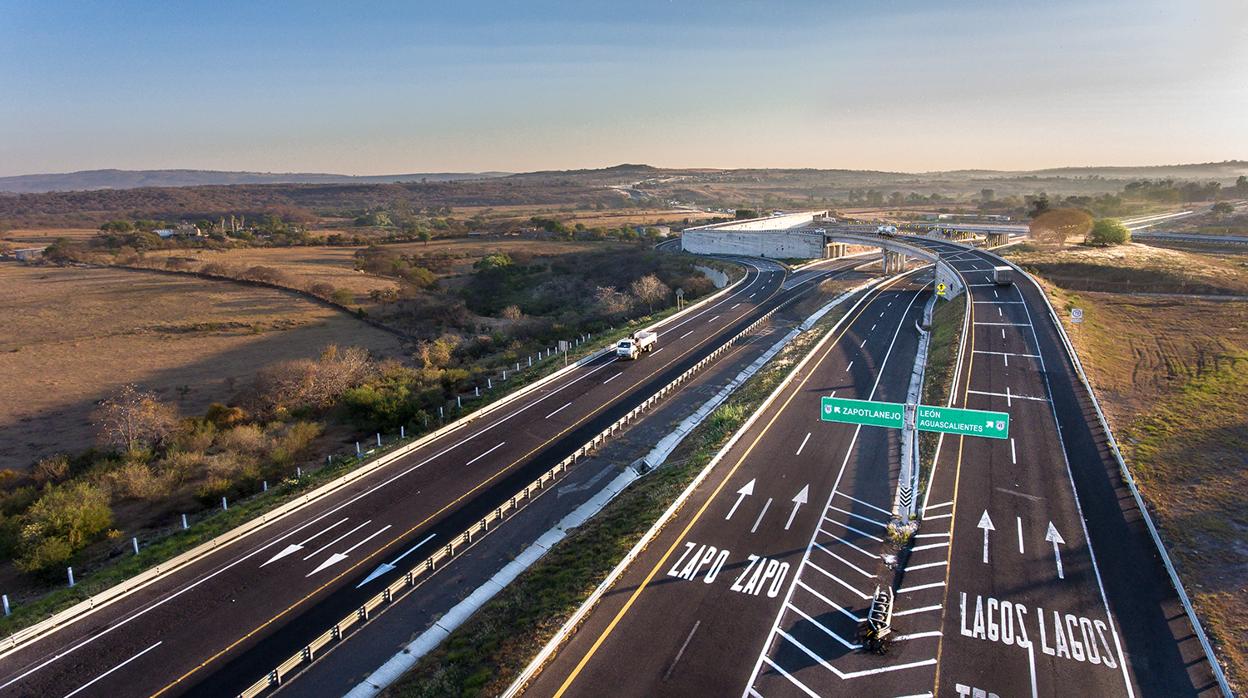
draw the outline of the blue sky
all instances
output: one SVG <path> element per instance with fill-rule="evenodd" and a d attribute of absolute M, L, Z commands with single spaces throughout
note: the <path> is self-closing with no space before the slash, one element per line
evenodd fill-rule
<path fill-rule="evenodd" d="M 595 167 L 633 161 L 665 166 L 869 168 L 918 171 L 959 168 L 1026 168 L 1088 164 L 1147 164 L 1248 158 L 1248 3 L 1241 0 L 1056 2 L 621 2 L 239 3 L 0 2 L 0 175 L 115 167 L 378 173 Z"/>

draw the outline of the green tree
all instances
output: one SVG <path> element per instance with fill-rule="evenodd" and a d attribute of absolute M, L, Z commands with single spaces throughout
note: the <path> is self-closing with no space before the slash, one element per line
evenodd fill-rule
<path fill-rule="evenodd" d="M 1130 241 L 1130 231 L 1120 220 L 1112 218 L 1103 218 L 1095 221 L 1086 241 L 1090 244 L 1103 246 L 1123 244 Z"/>
<path fill-rule="evenodd" d="M 1028 212 L 1029 217 L 1034 219 L 1049 211 L 1051 207 L 1049 199 L 1046 193 L 1042 192 L 1040 194 L 1026 197 L 1029 209 Z"/>
<path fill-rule="evenodd" d="M 112 524 L 112 514 L 107 493 L 97 486 L 86 482 L 76 482 L 68 485 L 46 487 L 41 497 L 33 503 L 20 520 L 18 548 L 14 561 L 18 568 L 26 572 L 37 572 L 58 568 L 63 565 L 78 551 L 104 534 Z"/>
<path fill-rule="evenodd" d="M 1233 213 L 1234 209 L 1233 205 L 1228 202 L 1218 202 L 1213 205 L 1211 209 L 1213 213 L 1221 215 L 1227 215 Z"/>
<path fill-rule="evenodd" d="M 432 240 L 432 233 L 428 230 L 422 229 L 416 234 L 419 240 L 426 245 Z"/>

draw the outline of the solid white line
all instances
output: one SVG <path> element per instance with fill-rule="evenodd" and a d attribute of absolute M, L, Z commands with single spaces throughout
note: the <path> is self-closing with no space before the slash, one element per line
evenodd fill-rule
<path fill-rule="evenodd" d="M 836 495 L 846 498 L 875 510 L 887 516 L 891 516 L 891 512 L 880 507 L 860 499 L 853 497 L 842 492 L 837 492 Z"/>
<path fill-rule="evenodd" d="M 943 519 L 948 518 L 952 518 L 952 514 L 940 514 L 942 515 L 930 516 L 924 517 L 924 520 L 929 521 Z"/>
<path fill-rule="evenodd" d="M 813 433 L 808 432 L 796 451 L 795 456 L 800 455 L 805 446 Z"/>
<path fill-rule="evenodd" d="M 393 525 L 388 524 L 387 525 L 375 532 L 341 553 L 343 556 L 355 550 L 373 538 L 383 533 Z"/>
<path fill-rule="evenodd" d="M 896 642 L 918 639 L 929 637 L 937 637 L 942 635 L 942 631 L 928 631 L 916 633 L 895 636 L 892 641 Z"/>
<path fill-rule="evenodd" d="M 932 588 L 936 588 L 945 586 L 945 582 L 943 581 L 910 587 L 905 587 L 897 590 L 898 594 L 915 592 L 916 591 Z"/>
<path fill-rule="evenodd" d="M 545 419 L 548 419 L 573 404 L 571 401 L 560 407 L 552 412 L 545 416 Z"/>
<path fill-rule="evenodd" d="M 164 641 L 159 641 L 112 668 L 71 692 L 65 695 L 65 698 L 69 698 L 74 695 L 84 690 L 93 684 L 118 670 L 161 645 Z"/>
<path fill-rule="evenodd" d="M 349 517 L 345 517 L 307 538 L 296 545 L 302 546 L 305 545 L 316 538 L 348 520 L 349 520 Z"/>
<path fill-rule="evenodd" d="M 366 521 L 335 539 L 329 543 L 319 548 L 315 551 L 302 559 L 306 561 L 327 549 L 355 532 L 371 523 L 371 519 Z"/>
<path fill-rule="evenodd" d="M 1027 323 L 1015 323 L 993 322 L 975 322 L 975 326 L 992 326 L 1015 327 L 1031 327 L 1031 325 Z"/>
<path fill-rule="evenodd" d="M 808 559 L 804 564 L 812 568 L 841 585 L 858 596 L 863 600 L 868 600 L 873 597 L 860 591 L 851 585 L 837 577 L 831 573 L 823 569 Z"/>
<path fill-rule="evenodd" d="M 839 604 L 829 599 L 821 593 L 799 579 L 796 584 L 801 587 L 811 594 L 856 622 L 861 622 L 864 620 Z"/>
<path fill-rule="evenodd" d="M 1007 304 L 1024 304 L 1024 301 L 973 301 L 973 303 L 980 304 L 1000 305 Z"/>
<path fill-rule="evenodd" d="M 828 508 L 874 524 L 887 529 L 887 524 L 879 522 L 864 516 L 845 510 L 835 506 L 829 506 Z"/>
<path fill-rule="evenodd" d="M 865 577 L 870 578 L 875 578 L 875 575 L 864 570 L 838 555 L 817 542 L 814 545 L 814 546 L 845 564 L 861 574 Z"/>
<path fill-rule="evenodd" d="M 466 463 L 464 465 L 470 465 L 478 460 L 479 460 L 492 452 L 497 449 L 502 447 L 507 442 L 500 442 L 499 444 L 493 447 L 474 458 Z"/>
<path fill-rule="evenodd" d="M 847 546 L 848 546 L 874 559 L 880 557 L 876 554 L 868 551 L 858 546 L 851 542 L 829 533 L 821 528 L 818 528 L 818 532 L 828 536 Z"/>
<path fill-rule="evenodd" d="M 837 525 L 871 539 L 882 543 L 883 539 L 855 528 L 845 523 L 824 517 L 824 520 Z"/>
<path fill-rule="evenodd" d="M 787 603 L 786 607 L 804 618 L 810 623 L 821 630 L 826 634 L 837 641 L 848 649 L 859 649 L 861 645 L 849 642 L 819 622 L 796 606 Z"/>
<path fill-rule="evenodd" d="M 943 543 L 936 543 L 919 546 L 911 549 L 911 552 L 915 552 L 923 550 L 946 547 L 950 546 L 948 542 Z"/>
<path fill-rule="evenodd" d="M 603 385 L 609 383 L 622 375 L 622 372 L 621 372 L 614 375 L 610 378 L 603 382 Z"/>
<path fill-rule="evenodd" d="M 806 694 L 812 698 L 821 698 L 819 695 L 807 687 L 777 664 L 765 656 L 762 658 L 778 672 Z"/>
<path fill-rule="evenodd" d="M 920 613 L 922 612 L 937 611 L 942 609 L 942 605 L 933 605 L 925 607 L 910 609 L 903 611 L 894 611 L 893 616 L 902 616 Z"/>
<path fill-rule="evenodd" d="M 974 350 L 974 353 L 979 354 L 1010 356 L 1033 358 L 1038 358 L 1040 356 L 1033 354 L 1006 352 L 1002 352 L 982 350 Z"/>
<path fill-rule="evenodd" d="M 755 533 L 764 517 L 769 507 L 772 502 L 772 498 L 769 497 L 753 525 L 751 529 L 751 533 Z"/>
<path fill-rule="evenodd" d="M 1016 399 L 1024 399 L 1044 402 L 1048 402 L 1047 398 L 1036 397 L 1010 393 L 1000 393 L 985 391 L 973 390 L 969 390 L 966 392 L 975 394 L 1001 397 L 1005 397 L 1009 400 Z"/>
<path fill-rule="evenodd" d="M 917 534 L 914 538 L 948 538 L 952 534 L 945 532 L 947 533 L 939 533 Z"/>

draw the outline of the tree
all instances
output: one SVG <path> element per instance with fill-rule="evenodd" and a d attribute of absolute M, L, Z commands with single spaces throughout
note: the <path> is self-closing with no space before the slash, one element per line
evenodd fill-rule
<path fill-rule="evenodd" d="M 14 560 L 17 567 L 27 573 L 60 568 L 78 551 L 107 531 L 112 523 L 112 513 L 109 504 L 109 494 L 96 485 L 84 481 L 65 485 L 45 487 L 42 496 L 32 504 L 20 519 L 18 550 Z"/>
<path fill-rule="evenodd" d="M 1105 218 L 1095 221 L 1086 241 L 1091 244 L 1103 246 L 1123 244 L 1130 241 L 1130 231 L 1120 220 L 1112 218 Z"/>
<path fill-rule="evenodd" d="M 177 416 L 174 408 L 162 402 L 154 393 L 141 391 L 133 384 L 122 387 L 118 394 L 104 401 L 97 410 L 95 422 L 100 440 L 114 448 L 134 451 L 153 446 L 167 440 L 176 428 Z"/>
<path fill-rule="evenodd" d="M 1029 208 L 1028 212 L 1028 216 L 1034 219 L 1050 210 L 1050 202 L 1046 193 L 1042 192 L 1040 194 L 1026 197 Z"/>
<path fill-rule="evenodd" d="M 980 193 L 980 197 L 981 201 L 986 203 L 993 201 L 995 197 L 995 193 L 994 189 L 988 188 L 983 188 Z"/>
<path fill-rule="evenodd" d="M 1213 205 L 1211 209 L 1213 213 L 1221 215 L 1227 215 L 1234 212 L 1234 208 L 1232 204 L 1222 201 L 1224 202 L 1218 202 Z"/>
<path fill-rule="evenodd" d="M 1234 190 L 1238 196 L 1248 196 L 1248 176 L 1241 175 L 1237 178 Z"/>
<path fill-rule="evenodd" d="M 594 303 L 605 316 L 617 316 L 622 315 L 628 311 L 632 304 L 628 295 L 610 287 L 597 287 L 594 296 Z"/>
<path fill-rule="evenodd" d="M 1072 237 L 1086 237 L 1092 227 L 1093 219 L 1087 212 L 1072 208 L 1061 208 L 1048 211 L 1034 218 L 1029 227 L 1029 236 L 1042 246 L 1060 248 Z"/>
<path fill-rule="evenodd" d="M 418 239 L 427 246 L 427 245 L 432 239 L 432 234 L 429 230 L 421 229 L 417 234 Z"/>
<path fill-rule="evenodd" d="M 648 274 L 634 281 L 631 285 L 631 291 L 639 300 L 646 303 L 651 314 L 655 303 L 666 299 L 671 289 L 653 274 Z"/>

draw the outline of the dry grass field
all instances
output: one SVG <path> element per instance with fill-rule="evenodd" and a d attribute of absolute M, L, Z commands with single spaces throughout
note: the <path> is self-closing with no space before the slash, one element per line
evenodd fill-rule
<path fill-rule="evenodd" d="M 317 356 L 326 344 L 361 345 L 380 355 L 397 355 L 402 349 L 396 338 L 337 311 L 287 293 L 226 282 L 126 270 L 65 267 L 30 267 L 0 262 L 0 294 L 6 299 L 0 314 L 0 434 L 0 467 L 27 468 L 39 457 L 55 452 L 76 452 L 92 444 L 91 413 L 96 402 L 130 382 L 156 391 L 186 414 L 201 414 L 210 402 L 229 398 L 234 389 L 265 364 L 288 359 Z"/>
<path fill-rule="evenodd" d="M 98 235 L 100 230 L 92 228 L 16 228 L 11 230 L 0 232 L 0 242 L 7 242 L 12 247 L 33 246 L 49 244 L 60 238 L 65 238 L 77 241 L 87 240 Z"/>
<path fill-rule="evenodd" d="M 303 289 L 316 282 L 330 283 L 337 288 L 344 288 L 359 296 L 366 296 L 371 290 L 397 288 L 398 284 L 395 280 L 358 271 L 354 269 L 354 256 L 359 247 L 263 247 L 222 250 L 191 249 L 158 250 L 146 252 L 147 261 L 168 258 L 176 258 L 193 262 L 190 270 L 195 271 L 210 263 L 221 263 L 241 270 L 254 266 L 266 266 L 278 269 L 289 277 L 290 286 Z"/>
<path fill-rule="evenodd" d="M 1058 270 L 1045 286 L 1079 352 L 1120 444 L 1206 626 L 1215 639 L 1235 684 L 1248 686 L 1248 544 L 1248 426 L 1243 405 L 1248 403 L 1248 301 L 1225 295 L 1248 288 L 1248 268 L 1245 257 L 1214 257 L 1134 245 L 1123 248 L 1069 250 L 1058 253 L 1026 252 L 1011 256 L 1033 268 Z M 1085 311 L 1082 324 L 1070 323 L 1070 310 L 1077 307 Z M 1191 295 L 1192 289 L 1201 289 L 1209 296 Z"/>

